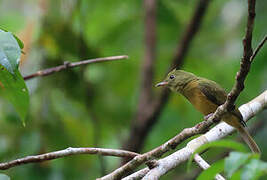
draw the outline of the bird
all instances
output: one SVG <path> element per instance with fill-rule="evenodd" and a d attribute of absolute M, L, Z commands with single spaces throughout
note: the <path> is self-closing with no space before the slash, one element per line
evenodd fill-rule
<path fill-rule="evenodd" d="M 163 86 L 168 88 L 172 91 L 177 92 L 181 94 L 200 112 L 206 117 L 208 117 L 213 114 L 220 105 L 224 104 L 227 98 L 227 93 L 219 84 L 214 81 L 201 77 L 197 76 L 193 73 L 178 69 L 174 69 L 168 73 L 167 77 L 161 82 L 155 85 L 157 87 Z M 246 124 L 239 110 L 235 106 L 234 111 L 228 112 L 221 117 L 221 120 L 238 130 L 242 138 L 246 143 L 249 147 L 253 153 L 257 153 L 260 154 L 261 152 L 258 146 L 249 133 L 246 128 Z"/>

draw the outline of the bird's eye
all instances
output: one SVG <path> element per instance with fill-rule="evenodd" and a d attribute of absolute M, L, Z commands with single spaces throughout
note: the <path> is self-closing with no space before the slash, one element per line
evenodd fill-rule
<path fill-rule="evenodd" d="M 176 77 L 173 75 L 172 75 L 168 78 L 173 79 Z"/>

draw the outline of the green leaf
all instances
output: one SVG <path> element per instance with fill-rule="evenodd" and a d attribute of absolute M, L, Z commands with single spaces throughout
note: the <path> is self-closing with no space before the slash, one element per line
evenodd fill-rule
<path fill-rule="evenodd" d="M 216 174 L 217 174 L 223 171 L 224 169 L 224 165 L 225 163 L 223 158 L 222 160 L 220 160 L 213 164 L 207 169 L 200 174 L 197 179 L 198 180 L 213 180 Z"/>
<path fill-rule="evenodd" d="M 231 152 L 229 156 L 225 159 L 225 171 L 228 178 L 230 178 L 236 170 L 237 170 L 244 164 L 253 156 L 255 156 L 254 154 L 248 153 L 235 152 Z"/>
<path fill-rule="evenodd" d="M 14 74 L 12 74 L 5 68 L 1 65 L 0 66 L 0 95 L 9 101 L 13 105 L 15 109 L 18 113 L 21 118 L 23 123 L 28 110 L 29 104 L 29 94 L 23 78 L 18 70 L 19 69 L 15 69 Z"/>
<path fill-rule="evenodd" d="M 10 180 L 10 177 L 4 174 L 0 173 L 0 180 Z"/>
<path fill-rule="evenodd" d="M 6 32 L 0 29 L 0 95 L 9 101 L 14 107 L 18 113 L 24 124 L 24 119 L 28 110 L 29 104 L 29 97 L 28 90 L 26 86 L 23 78 L 20 73 L 18 69 L 21 53 L 20 47 L 16 38 L 11 32 Z"/>
<path fill-rule="evenodd" d="M 19 46 L 16 40 L 12 34 L 11 32 L 7 32 L 0 30 L 0 64 L 6 68 L 10 73 L 14 74 L 14 72 L 17 68 L 18 70 L 19 60 L 20 62 L 21 51 Z"/>
<path fill-rule="evenodd" d="M 15 34 L 11 32 L 9 33 L 12 33 L 12 34 L 16 40 L 21 50 L 22 49 L 24 48 L 24 44 Z M 1 27 L 0 32 L 2 31 L 7 32 L 9 32 L 8 30 L 2 28 Z"/>
<path fill-rule="evenodd" d="M 12 34 L 16 40 L 21 50 L 22 49 L 24 48 L 24 44 L 16 35 L 12 33 Z"/>
<path fill-rule="evenodd" d="M 255 180 L 262 176 L 267 174 L 267 163 L 265 162 L 263 162 L 257 159 L 252 159 L 243 169 L 242 174 L 241 176 L 242 180 Z"/>
<path fill-rule="evenodd" d="M 240 180 L 241 178 L 241 170 L 238 170 L 231 176 L 230 180 Z"/>
<path fill-rule="evenodd" d="M 198 153 L 202 152 L 207 149 L 213 147 L 229 148 L 232 149 L 237 150 L 235 151 L 247 152 L 247 148 L 242 144 L 234 141 L 228 140 L 218 140 L 220 141 L 216 141 L 209 143 L 205 144 L 201 146 L 197 149 L 196 150 L 191 156 L 187 164 L 187 171 L 189 171 L 192 161 L 196 153 Z"/>

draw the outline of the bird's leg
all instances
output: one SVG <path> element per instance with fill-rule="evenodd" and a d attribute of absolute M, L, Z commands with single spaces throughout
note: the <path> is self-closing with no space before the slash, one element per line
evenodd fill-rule
<path fill-rule="evenodd" d="M 209 114 L 205 116 L 204 115 L 204 120 L 208 120 L 214 113 L 211 113 Z"/>

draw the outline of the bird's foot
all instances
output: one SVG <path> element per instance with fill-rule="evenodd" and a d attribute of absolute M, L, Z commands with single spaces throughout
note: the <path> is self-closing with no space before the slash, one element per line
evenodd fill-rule
<path fill-rule="evenodd" d="M 211 113 L 209 114 L 205 116 L 204 115 L 204 120 L 208 120 L 214 113 Z"/>

